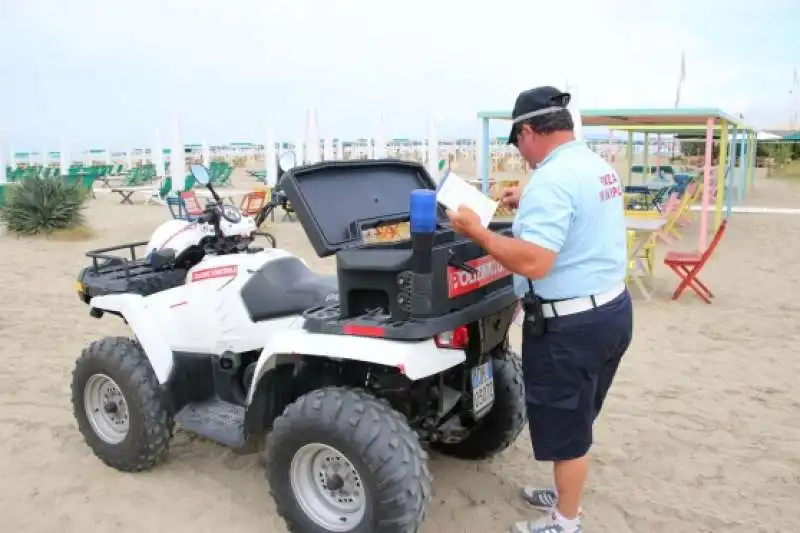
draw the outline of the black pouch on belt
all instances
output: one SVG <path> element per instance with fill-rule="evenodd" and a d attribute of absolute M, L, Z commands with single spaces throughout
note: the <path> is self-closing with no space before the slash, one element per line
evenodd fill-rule
<path fill-rule="evenodd" d="M 546 331 L 546 323 L 542 307 L 542 299 L 535 294 L 532 282 L 528 279 L 529 291 L 522 297 L 521 302 L 524 313 L 524 327 L 529 334 L 536 337 L 543 335 Z"/>

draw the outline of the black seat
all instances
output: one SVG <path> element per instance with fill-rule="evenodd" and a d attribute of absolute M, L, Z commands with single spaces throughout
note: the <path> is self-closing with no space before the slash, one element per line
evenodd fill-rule
<path fill-rule="evenodd" d="M 242 299 L 252 321 L 256 322 L 300 313 L 313 307 L 338 303 L 338 285 L 336 276 L 320 276 L 314 273 L 299 259 L 291 257 L 274 260 L 263 265 L 245 284 L 241 290 Z"/>

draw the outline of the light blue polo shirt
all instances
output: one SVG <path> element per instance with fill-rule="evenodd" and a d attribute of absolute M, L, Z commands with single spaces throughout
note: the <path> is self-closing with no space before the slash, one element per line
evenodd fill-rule
<path fill-rule="evenodd" d="M 534 282 L 534 291 L 542 298 L 550 300 L 586 297 L 609 290 L 626 278 L 627 245 L 623 197 L 624 188 L 615 171 L 609 164 L 580 141 L 574 141 L 556 148 L 532 173 L 530 181 L 523 191 L 512 229 L 515 236 L 557 253 L 556 260 L 547 276 Z M 526 278 L 514 275 L 514 286 L 516 294 L 521 297 L 529 290 Z"/>

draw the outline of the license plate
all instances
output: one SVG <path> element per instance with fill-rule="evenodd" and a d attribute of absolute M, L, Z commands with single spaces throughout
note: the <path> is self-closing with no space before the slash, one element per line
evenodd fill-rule
<path fill-rule="evenodd" d="M 493 404 L 495 396 L 492 363 L 490 361 L 479 366 L 475 367 L 471 370 L 471 378 L 473 394 L 473 412 L 477 415 L 489 408 Z"/>

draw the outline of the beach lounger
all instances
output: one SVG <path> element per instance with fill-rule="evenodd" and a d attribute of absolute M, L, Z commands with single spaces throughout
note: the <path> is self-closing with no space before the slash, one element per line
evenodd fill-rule
<path fill-rule="evenodd" d="M 219 171 L 215 178 L 213 176 L 211 182 L 212 186 L 220 187 L 229 186 L 230 184 L 230 180 L 233 170 L 233 166 L 224 165 Z"/>
<path fill-rule="evenodd" d="M 262 182 L 266 180 L 267 171 L 265 170 L 247 170 L 246 172 L 252 177 Z"/>
<path fill-rule="evenodd" d="M 183 198 L 174 196 L 168 196 L 166 199 L 166 204 L 173 218 L 173 219 L 184 220 L 191 222 L 193 222 L 203 213 L 195 214 L 191 214 Z"/>
<path fill-rule="evenodd" d="M 131 200 L 132 195 L 138 192 L 146 193 L 150 193 L 152 194 L 155 190 L 155 188 L 151 186 L 122 186 L 111 188 L 111 191 L 120 195 L 122 199 L 119 204 L 134 204 Z"/>
<path fill-rule="evenodd" d="M 93 185 L 97 178 L 94 174 L 88 173 L 83 173 L 81 174 L 74 174 L 63 176 L 63 181 L 69 186 L 74 187 L 78 187 L 89 192 L 92 198 L 96 198 L 94 191 Z"/>
<path fill-rule="evenodd" d="M 240 210 L 243 215 L 248 216 L 255 216 L 262 210 L 266 202 L 267 192 L 262 190 L 263 191 L 253 191 L 244 196 L 240 205 Z"/>
<path fill-rule="evenodd" d="M 199 199 L 194 191 L 187 191 L 180 193 L 179 198 L 183 202 L 187 212 L 191 216 L 198 217 L 203 214 L 205 210 L 204 206 L 200 203 Z"/>

